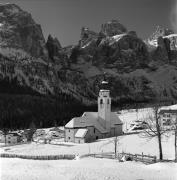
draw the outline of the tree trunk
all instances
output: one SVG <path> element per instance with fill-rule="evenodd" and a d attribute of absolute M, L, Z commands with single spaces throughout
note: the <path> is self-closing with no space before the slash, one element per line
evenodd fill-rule
<path fill-rule="evenodd" d="M 159 159 L 162 160 L 163 158 L 162 146 L 161 139 L 161 131 L 160 124 L 158 116 L 158 109 L 155 109 L 155 113 L 156 127 L 158 140 L 159 148 Z"/>
<path fill-rule="evenodd" d="M 175 162 L 177 162 L 177 129 L 175 129 Z"/>
<path fill-rule="evenodd" d="M 117 143 L 115 146 L 115 159 L 117 156 Z"/>
<path fill-rule="evenodd" d="M 162 160 L 163 158 L 162 148 L 161 139 L 161 134 L 159 132 L 158 136 L 159 150 L 159 159 Z"/>
<path fill-rule="evenodd" d="M 175 148 L 175 162 L 177 162 L 177 119 L 176 117 L 175 128 L 175 144 L 174 142 Z"/>
<path fill-rule="evenodd" d="M 4 136 L 5 140 L 5 146 L 7 142 L 6 141 L 7 141 L 6 138 L 6 133 Z"/>
<path fill-rule="evenodd" d="M 117 157 L 117 149 L 118 137 L 115 137 L 114 142 L 114 149 L 115 153 L 114 151 L 115 155 L 115 160 Z"/>

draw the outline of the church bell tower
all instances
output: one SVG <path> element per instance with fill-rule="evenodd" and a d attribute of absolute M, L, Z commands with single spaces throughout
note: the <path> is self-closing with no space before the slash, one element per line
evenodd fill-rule
<path fill-rule="evenodd" d="M 98 114 L 99 120 L 102 125 L 103 126 L 104 126 L 106 130 L 110 131 L 110 124 L 111 124 L 110 120 L 111 108 L 111 104 L 110 91 L 108 85 L 108 83 L 105 78 L 104 79 L 101 84 L 101 87 L 99 92 L 98 103 Z"/>

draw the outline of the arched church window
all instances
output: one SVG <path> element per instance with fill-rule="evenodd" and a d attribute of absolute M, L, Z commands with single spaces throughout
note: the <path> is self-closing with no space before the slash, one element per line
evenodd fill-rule
<path fill-rule="evenodd" d="M 109 104 L 109 99 L 107 99 L 107 104 Z"/>

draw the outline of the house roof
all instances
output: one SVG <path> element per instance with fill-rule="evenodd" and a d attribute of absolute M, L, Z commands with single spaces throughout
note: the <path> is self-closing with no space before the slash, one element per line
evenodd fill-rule
<path fill-rule="evenodd" d="M 54 127 L 49 130 L 50 131 L 56 131 L 60 132 L 63 131 L 61 128 L 57 127 Z"/>
<path fill-rule="evenodd" d="M 114 124 L 123 124 L 123 123 L 120 119 L 118 114 L 114 112 L 111 112 L 111 118 L 110 116 L 111 120 L 112 124 L 111 122 L 111 127 L 114 127 Z"/>
<path fill-rule="evenodd" d="M 173 113 L 177 114 L 177 109 L 163 109 L 161 110 L 160 110 L 159 114 L 169 113 Z"/>
<path fill-rule="evenodd" d="M 177 104 L 169 106 L 165 106 L 161 107 L 161 110 L 177 110 Z"/>
<path fill-rule="evenodd" d="M 78 129 L 75 135 L 75 137 L 81 138 L 85 137 L 86 133 L 87 135 L 88 129 Z"/>
<path fill-rule="evenodd" d="M 98 129 L 101 133 L 107 133 L 107 130 L 103 127 L 99 121 L 98 114 L 97 112 L 84 112 L 82 116 L 80 117 L 76 117 L 70 120 L 65 126 L 65 128 L 83 128 L 89 126 L 93 126 Z M 113 112 L 111 112 L 111 127 L 114 127 L 115 124 L 122 124 L 122 122 L 119 118 L 117 114 Z"/>
<path fill-rule="evenodd" d="M 19 136 L 21 135 L 15 132 L 11 132 L 6 135 L 13 136 Z"/>

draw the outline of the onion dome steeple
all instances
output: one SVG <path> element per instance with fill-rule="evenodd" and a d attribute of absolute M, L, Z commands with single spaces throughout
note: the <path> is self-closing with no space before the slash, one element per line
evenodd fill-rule
<path fill-rule="evenodd" d="M 104 71 L 103 80 L 101 83 L 101 87 L 100 90 L 109 90 L 109 84 L 106 78 L 106 73 Z"/>

